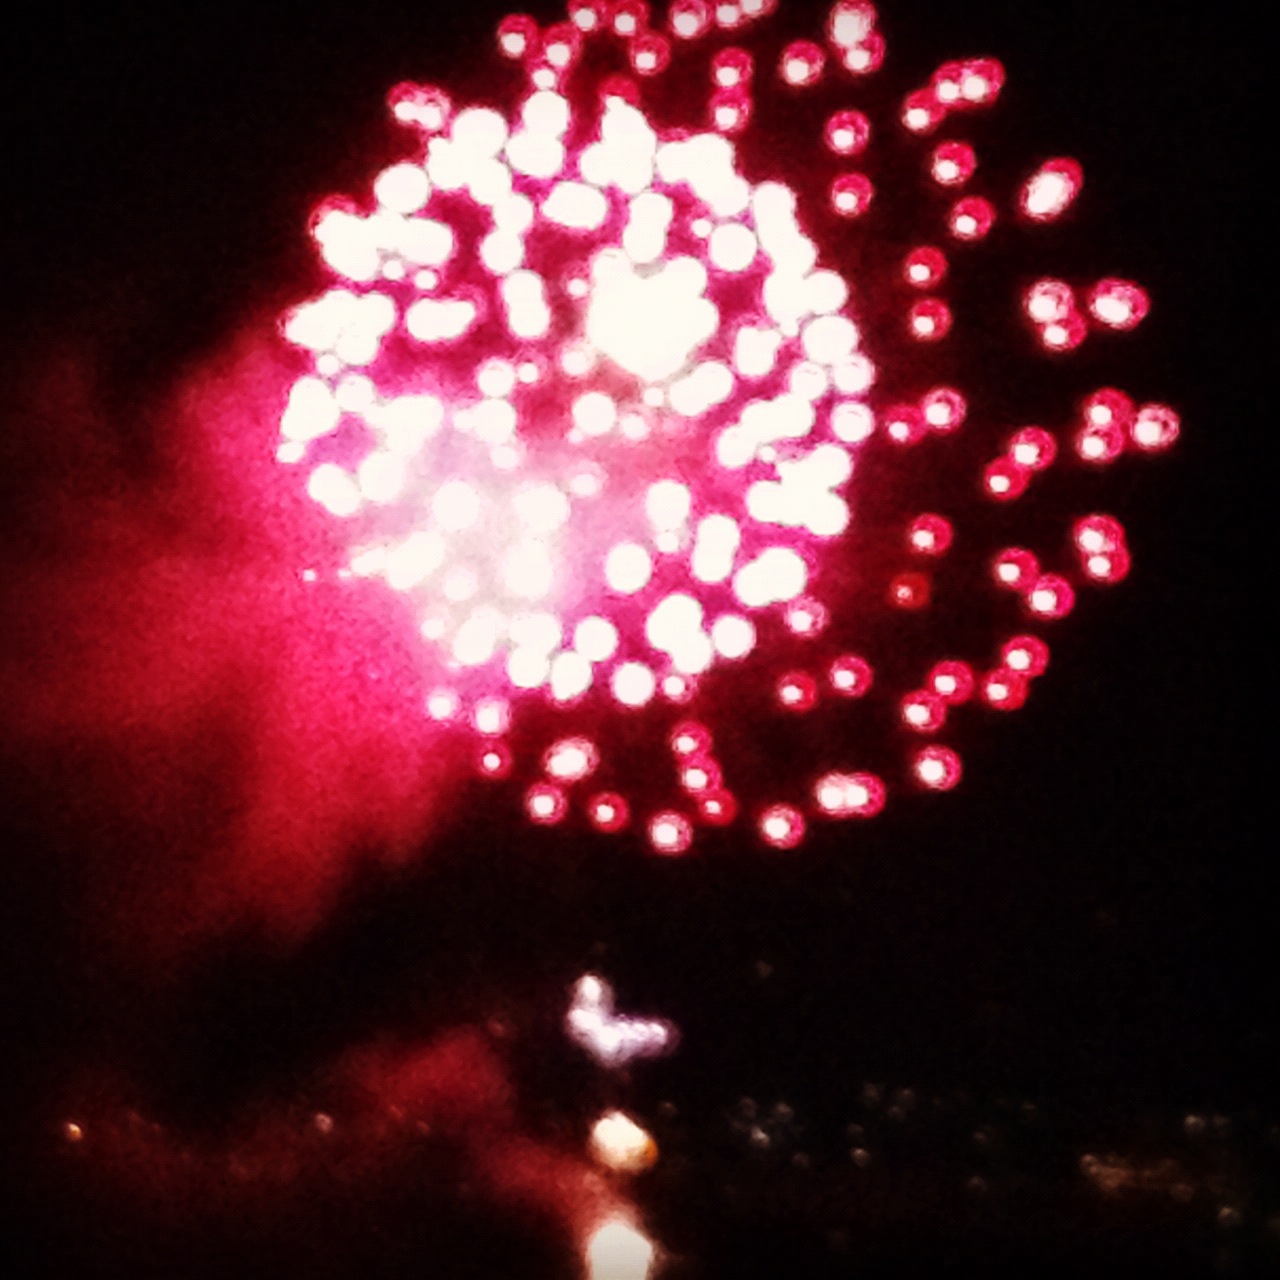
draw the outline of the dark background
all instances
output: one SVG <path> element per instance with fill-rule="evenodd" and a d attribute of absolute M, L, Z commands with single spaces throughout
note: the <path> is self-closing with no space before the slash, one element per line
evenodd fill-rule
<path fill-rule="evenodd" d="M 1079 155 L 1119 264 L 1152 288 L 1157 307 L 1143 339 L 1187 431 L 1174 456 L 1153 464 L 1125 505 L 1137 567 L 1130 581 L 1081 619 L 1027 711 L 970 745 L 966 786 L 945 800 L 903 806 L 864 829 L 819 837 L 794 861 L 741 850 L 677 866 L 518 829 L 497 816 L 447 839 L 427 873 L 363 884 L 317 937 L 287 962 L 233 949 L 210 964 L 172 1023 L 151 1029 L 154 1095 L 175 1124 L 216 1125 L 266 1079 L 280 1080 L 386 1024 L 433 1026 L 530 992 L 533 1044 L 565 984 L 589 966 L 608 972 L 630 1005 L 674 1018 L 685 1046 L 616 1094 L 544 1032 L 521 1066 L 540 1123 L 570 1131 L 613 1095 L 650 1120 L 667 1156 L 637 1195 L 691 1274 L 721 1277 L 908 1274 L 918 1267 L 1114 1274 L 1157 1264 L 1178 1274 L 1246 1273 L 1276 1262 L 1276 951 L 1268 817 L 1274 711 L 1262 602 L 1270 592 L 1268 440 L 1274 414 L 1273 202 L 1261 179 L 1274 160 L 1261 21 L 1244 4 L 900 2 L 882 13 L 897 63 L 924 72 L 949 55 L 990 51 L 1011 71 L 1005 126 L 1010 152 Z M 29 6 L 3 39 L 0 369 L 10 376 L 77 327 L 94 333 L 119 421 L 253 312 L 278 310 L 308 276 L 305 217 L 317 195 L 357 186 L 369 170 L 387 85 L 408 77 L 462 86 L 503 9 L 488 0 L 457 8 L 320 0 L 311 6 L 133 7 Z M 109 1018 L 85 1010 L 58 957 L 57 887 L 35 872 L 41 845 L 18 797 L 8 809 L 16 855 L 5 870 L 1 986 L 11 1010 L 12 1101 L 30 1130 L 46 1065 L 113 1036 Z M 182 1241 L 139 1240 L 126 1223 L 96 1226 L 73 1199 L 42 1198 L 11 1237 L 33 1274 L 197 1274 Z M 476 1270 L 474 1240 L 373 1205 L 374 1237 L 357 1221 L 328 1226 L 333 1257 L 375 1274 L 524 1275 L 521 1251 Z M 1079 1171 L 1089 1152 L 1178 1161 L 1197 1190 L 1191 1202 L 1102 1196 Z M 8 558 L 29 554 L 18 495 L 3 487 Z M 41 1144 L 25 1132 L 18 1174 L 40 1174 Z M 20 469 L 23 449 L 7 440 L 0 461 Z M 322 1228 L 282 1222 L 286 1243 Z M 232 1271 L 256 1275 L 249 1247 Z"/>

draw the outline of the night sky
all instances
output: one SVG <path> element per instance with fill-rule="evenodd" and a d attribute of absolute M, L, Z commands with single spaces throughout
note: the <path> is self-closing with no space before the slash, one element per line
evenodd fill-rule
<path fill-rule="evenodd" d="M 1264 637 L 1267 436 L 1273 416 L 1273 216 L 1260 175 L 1274 148 L 1262 87 L 1267 41 L 1242 3 L 1173 7 L 1139 0 L 883 4 L 895 85 L 917 84 L 944 58 L 985 52 L 1003 59 L 1011 81 L 987 136 L 1012 173 L 1034 157 L 1075 154 L 1087 170 L 1086 202 L 1065 246 L 1087 272 L 1127 274 L 1152 290 L 1153 313 L 1115 368 L 1183 413 L 1184 437 L 1172 455 L 1131 465 L 1107 497 L 1127 523 L 1136 569 L 1122 588 L 1088 594 L 1024 712 L 965 730 L 966 781 L 955 794 L 897 804 L 871 824 L 822 829 L 796 854 L 766 852 L 738 830 L 680 862 L 571 830 L 535 831 L 473 786 L 436 788 L 423 849 L 382 857 L 377 832 L 351 831 L 340 885 L 289 942 L 244 921 L 207 933 L 179 899 L 202 883 L 193 852 L 252 788 L 258 740 L 280 694 L 250 662 L 259 623 L 221 597 L 219 556 L 253 576 L 250 525 L 193 489 L 174 408 L 315 284 L 305 221 L 320 196 L 358 187 L 396 151 L 383 96 L 397 80 L 440 81 L 464 96 L 504 7 L 490 0 L 455 7 L 319 0 L 310 5 L 222 6 L 215 16 L 162 6 L 28 6 L 4 37 L 0 340 L 0 1011 L 4 1053 L 3 1149 L 19 1217 L 8 1276 L 572 1276 L 566 1239 L 541 1220 L 480 1196 L 429 1150 L 365 1181 L 333 1166 L 244 1216 L 174 1201 L 163 1178 L 103 1176 L 90 1139 L 70 1150 L 61 1127 L 76 1112 L 137 1111 L 176 1148 L 221 1149 L 246 1116 L 325 1107 L 327 1063 L 376 1038 L 424 1039 L 459 1025 L 498 1027 L 527 1129 L 572 1151 L 605 1105 L 623 1105 L 657 1137 L 663 1159 L 629 1190 L 678 1277 L 789 1279 L 910 1274 L 1256 1274 L 1280 1260 L 1273 843 L 1263 839 L 1274 714 Z M 673 1019 L 683 1038 L 676 1055 L 611 1079 L 566 1041 L 558 1025 L 570 983 L 592 969 L 607 974 L 625 1007 Z M 161 659 L 153 689 L 146 656 L 189 634 L 168 616 L 156 563 L 198 566 L 173 595 L 192 619 L 211 611 L 236 680 Z M 116 670 L 146 708 L 135 715 L 76 675 Z M 816 31 L 818 7 L 783 2 L 789 30 Z"/>

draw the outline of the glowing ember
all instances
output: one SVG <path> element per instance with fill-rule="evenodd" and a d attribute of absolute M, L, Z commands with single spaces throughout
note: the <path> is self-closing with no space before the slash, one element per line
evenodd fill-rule
<path fill-rule="evenodd" d="M 658 1157 L 657 1147 L 651 1136 L 628 1116 L 616 1111 L 602 1116 L 592 1128 L 590 1145 L 592 1153 L 597 1162 L 616 1172 L 639 1173 L 652 1166 Z"/>
<path fill-rule="evenodd" d="M 951 266 L 1062 221 L 1085 192 L 1082 166 L 1065 156 L 1024 166 L 1016 191 L 993 190 L 980 152 L 964 137 L 931 138 L 999 100 L 1005 69 L 989 58 L 948 63 L 900 98 L 851 93 L 883 63 L 885 44 L 873 5 L 840 0 L 819 39 L 770 44 L 756 29 L 775 5 L 676 0 L 661 17 L 641 3 L 573 0 L 566 21 L 548 28 L 516 15 L 498 25 L 496 51 L 521 82 L 485 103 L 460 104 L 436 88 L 403 84 L 390 95 L 393 115 L 415 138 L 405 158 L 371 176 L 366 195 L 324 203 L 310 228 L 330 284 L 284 318 L 283 334 L 307 362 L 282 404 L 278 459 L 333 522 L 342 554 L 325 571 L 386 590 L 422 631 L 428 719 L 474 729 L 480 775 L 520 778 L 526 817 L 543 826 L 582 818 L 601 833 L 638 828 L 655 854 L 684 855 L 702 828 L 746 817 L 763 845 L 784 850 L 801 841 L 813 817 L 870 816 L 892 788 L 949 790 L 961 775 L 950 748 L 918 745 L 950 718 L 1020 707 L 1048 658 L 1038 637 L 984 646 L 968 632 L 964 657 L 943 656 L 954 569 L 985 538 L 974 500 L 1017 507 L 1051 467 L 1077 466 L 1082 480 L 1174 444 L 1182 428 L 1175 410 L 1104 387 L 1067 406 L 1047 399 L 1040 426 L 993 423 L 1005 451 L 963 442 L 973 388 L 940 385 L 978 316 L 949 285 Z M 817 719 L 864 695 L 885 741 L 907 746 L 905 759 L 803 781 L 714 752 L 708 725 L 732 725 L 739 711 Z M 1071 612 L 1081 588 L 1119 583 L 1133 567 L 1121 530 L 1082 522 L 1066 542 L 986 551 L 1004 618 L 1051 625 Z M 1045 362 L 1139 326 L 1151 308 L 1146 290 L 1125 279 L 1044 278 L 1019 283 L 1029 387 Z M 807 149 L 748 180 L 737 148 L 756 120 L 767 94 L 815 102 L 821 124 Z M 870 174 L 909 173 L 932 220 L 905 257 Z M 703 96 L 677 128 L 658 125 L 648 97 L 665 74 L 694 66 Z M 950 467 L 944 517 L 909 501 L 914 474 Z M 919 653 L 916 682 L 879 685 L 874 669 L 903 642 Z M 894 280 L 855 279 L 836 252 L 857 235 L 860 262 L 892 261 Z M 873 663 L 841 652 L 876 645 L 877 617 L 888 647 Z M 880 160 L 906 146 L 919 153 L 909 166 Z M 877 527 L 887 493 L 898 524 Z M 660 768 L 634 750 L 650 741 Z"/>

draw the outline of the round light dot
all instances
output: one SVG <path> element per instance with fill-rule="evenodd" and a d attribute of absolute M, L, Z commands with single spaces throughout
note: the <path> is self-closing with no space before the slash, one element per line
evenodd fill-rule
<path fill-rule="evenodd" d="M 693 832 L 692 824 L 683 814 L 667 811 L 654 815 L 650 820 L 648 826 L 649 841 L 655 852 L 665 855 L 678 855 L 687 851 L 692 844 Z"/>
<path fill-rule="evenodd" d="M 824 139 L 828 148 L 837 155 L 846 156 L 857 154 L 866 147 L 871 135 L 871 126 L 867 117 L 860 112 L 847 110 L 835 113 L 828 119 L 824 128 Z"/>
<path fill-rule="evenodd" d="M 587 804 L 588 817 L 593 826 L 602 832 L 613 833 L 624 830 L 630 822 L 630 812 L 627 803 L 623 797 L 615 793 L 609 792 L 594 796 Z"/>
<path fill-rule="evenodd" d="M 913 760 L 913 771 L 919 783 L 927 789 L 938 791 L 949 791 L 959 784 L 962 774 L 960 755 L 951 749 L 939 746 L 930 746 L 919 752 Z"/>
<path fill-rule="evenodd" d="M 1023 549 L 1012 548 L 1000 553 L 993 563 L 992 572 L 997 585 L 1015 591 L 1021 591 L 1029 587 L 1040 575 L 1040 565 L 1035 555 Z"/>
<path fill-rule="evenodd" d="M 584 737 L 574 737 L 559 741 L 548 750 L 544 762 L 544 768 L 549 776 L 561 782 L 576 782 L 590 776 L 597 767 L 599 758 L 597 749 L 592 741 Z"/>
<path fill-rule="evenodd" d="M 941 516 L 925 514 L 914 519 L 908 530 L 908 543 L 912 550 L 919 554 L 929 556 L 941 556 L 949 550 L 954 537 L 954 530 L 950 522 Z"/>
<path fill-rule="evenodd" d="M 1028 610 L 1037 616 L 1051 620 L 1061 619 L 1072 611 L 1075 601 L 1075 593 L 1066 580 L 1057 575 L 1047 574 L 1040 577 L 1031 587 L 1024 598 Z"/>
<path fill-rule="evenodd" d="M 899 608 L 907 610 L 919 610 L 929 605 L 931 594 L 930 580 L 922 574 L 908 573 L 897 576 L 891 581 L 888 594 L 890 602 Z"/>
<path fill-rule="evenodd" d="M 972 147 L 967 144 L 956 142 L 947 142 L 936 148 L 930 159 L 930 172 L 935 182 L 946 187 L 962 187 L 973 175 L 977 167 L 977 157 Z"/>
<path fill-rule="evenodd" d="M 652 700 L 657 690 L 657 682 L 653 671 L 642 663 L 628 662 L 620 665 L 613 674 L 611 684 L 614 697 L 623 706 L 634 708 L 642 707 Z"/>
<path fill-rule="evenodd" d="M 1030 678 L 1036 678 L 1043 674 L 1048 666 L 1050 654 L 1048 645 L 1037 637 L 1028 635 L 1015 637 L 1007 642 L 1001 650 L 1001 659 L 1005 668 L 1018 674 Z"/>
<path fill-rule="evenodd" d="M 976 687 L 976 678 L 972 668 L 967 663 L 949 660 L 936 664 L 932 669 L 926 682 L 927 687 L 949 706 L 962 705 L 972 697 Z"/>
<path fill-rule="evenodd" d="M 830 190 L 830 203 L 834 211 L 842 217 L 853 218 L 858 217 L 865 213 L 873 201 L 875 190 L 873 183 L 866 175 L 859 173 L 852 173 L 839 176 L 832 183 Z"/>
<path fill-rule="evenodd" d="M 914 304 L 910 309 L 908 316 L 908 324 L 911 335 L 918 341 L 929 342 L 939 341 L 947 336 L 953 326 L 953 314 L 945 302 L 935 298 L 928 298 Z"/>
<path fill-rule="evenodd" d="M 946 276 L 948 269 L 948 263 L 944 254 L 939 250 L 927 246 L 913 250 L 904 261 L 903 274 L 906 281 L 915 288 L 928 289 L 936 287 Z"/>
<path fill-rule="evenodd" d="M 652 577 L 653 565 L 648 552 L 640 545 L 633 543 L 624 543 L 614 547 L 609 553 L 605 563 L 605 579 L 611 589 L 620 594 L 634 594 L 644 588 Z"/>
<path fill-rule="evenodd" d="M 817 700 L 817 686 L 813 678 L 804 673 L 790 673 L 780 678 L 777 685 L 777 702 L 783 709 L 794 712 L 806 712 L 812 709 Z"/>
<path fill-rule="evenodd" d="M 527 791 L 525 799 L 525 809 L 530 820 L 538 825 L 555 825 L 562 821 L 567 811 L 567 801 L 562 791 L 557 787 L 547 784 L 536 784 Z"/>
<path fill-rule="evenodd" d="M 863 659 L 853 655 L 845 655 L 833 660 L 828 672 L 829 683 L 834 691 L 842 696 L 850 698 L 860 698 L 870 690 L 874 679 L 873 668 Z"/>
<path fill-rule="evenodd" d="M 929 733 L 937 731 L 946 723 L 946 702 L 938 694 L 925 691 L 920 691 L 908 695 L 901 703 L 900 713 L 903 724 L 910 730 L 920 733 Z"/>
<path fill-rule="evenodd" d="M 984 702 L 995 711 L 1012 711 L 1020 708 L 1025 704 L 1028 694 L 1028 686 L 1026 677 L 1005 667 L 985 676 L 981 684 L 981 695 Z"/>
<path fill-rule="evenodd" d="M 503 744 L 491 744 L 483 749 L 478 756 L 477 765 L 478 770 L 482 775 L 495 779 L 505 778 L 511 771 L 513 761 L 509 749 Z"/>
<path fill-rule="evenodd" d="M 819 45 L 809 41 L 801 40 L 792 42 L 782 52 L 779 67 L 779 73 L 784 82 L 795 87 L 807 87 L 816 83 L 821 77 L 826 57 Z"/>
<path fill-rule="evenodd" d="M 762 839 L 772 847 L 787 850 L 795 848 L 803 841 L 806 829 L 805 821 L 802 814 L 792 806 L 781 804 L 770 806 L 761 814 L 758 823 L 758 830 Z"/>

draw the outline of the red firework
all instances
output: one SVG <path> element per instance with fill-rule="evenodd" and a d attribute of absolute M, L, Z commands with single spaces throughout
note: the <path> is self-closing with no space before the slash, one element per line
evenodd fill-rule
<path fill-rule="evenodd" d="M 673 4 L 664 19 L 639 3 L 574 0 L 566 21 L 545 29 L 524 15 L 500 23 L 496 50 L 511 70 L 487 103 L 457 103 L 440 87 L 399 85 L 389 102 L 413 143 L 356 198 L 324 202 L 311 227 L 329 281 L 283 320 L 283 335 L 307 362 L 286 396 L 278 455 L 335 523 L 334 557 L 307 571 L 373 584 L 398 598 L 422 632 L 427 716 L 471 738 L 479 775 L 516 780 L 529 820 L 547 826 L 579 818 L 603 833 L 639 827 L 657 854 L 685 854 L 701 829 L 745 818 L 768 847 L 792 849 L 814 820 L 872 816 L 896 790 L 948 790 L 961 779 L 960 754 L 932 739 L 962 721 L 1022 706 L 1049 659 L 1045 640 L 1021 633 L 1067 617 L 1082 589 L 1119 582 L 1131 567 L 1121 524 L 1098 515 L 1048 535 L 1032 504 L 1024 546 L 1007 547 L 1008 524 L 972 515 L 984 500 L 1018 513 L 1054 469 L 1086 485 L 1099 468 L 1169 447 L 1180 431 L 1176 412 L 1108 387 L 1044 407 L 1049 426 L 1006 420 L 989 408 L 982 366 L 954 358 L 965 331 L 993 318 L 945 289 L 953 263 L 1070 217 L 1085 181 L 1074 159 L 1032 161 L 1013 192 L 992 189 L 965 126 L 999 99 L 1006 73 L 990 58 L 944 63 L 925 85 L 892 102 L 870 80 L 886 53 L 873 6 L 840 0 L 817 41 L 768 44 L 769 1 Z M 1049 361 L 1142 324 L 1150 301 L 1135 283 L 1042 278 L 1012 288 L 1008 352 L 1031 387 Z M 839 740 L 822 720 L 865 693 L 869 731 L 820 761 L 791 730 L 770 747 L 769 716 L 808 723 L 810 742 Z M 817 128 L 788 136 L 788 153 L 752 145 L 752 132 L 789 110 Z M 911 244 L 883 207 L 913 206 Z"/>

